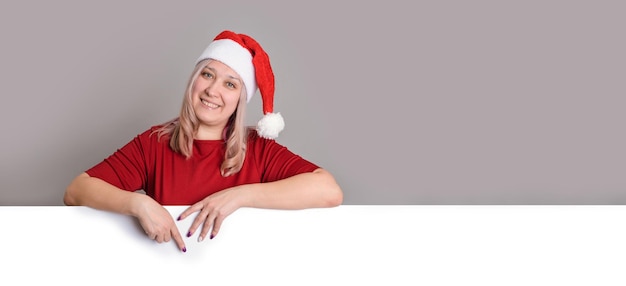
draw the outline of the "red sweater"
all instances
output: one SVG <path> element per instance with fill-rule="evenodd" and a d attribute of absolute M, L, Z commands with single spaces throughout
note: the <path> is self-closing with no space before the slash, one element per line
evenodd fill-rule
<path fill-rule="evenodd" d="M 220 168 L 225 152 L 224 140 L 194 140 L 192 157 L 188 159 L 169 148 L 169 136 L 164 136 L 158 139 L 158 133 L 151 133 L 159 127 L 154 126 L 138 136 L 104 160 L 86 171 L 92 177 L 97 177 L 119 188 L 130 191 L 143 190 L 158 202 L 164 205 L 188 205 L 193 204 L 216 192 L 235 186 L 249 183 L 270 182 L 286 178 L 298 174 L 315 170 L 318 166 L 293 153 L 283 146 L 274 141 L 259 137 L 255 131 L 250 132 L 247 143 L 247 152 L 241 171 L 228 177 L 221 177 Z"/>

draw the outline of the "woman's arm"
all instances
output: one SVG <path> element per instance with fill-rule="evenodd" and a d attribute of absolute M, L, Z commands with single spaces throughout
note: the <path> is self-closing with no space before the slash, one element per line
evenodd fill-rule
<path fill-rule="evenodd" d="M 312 172 L 299 174 L 288 178 L 272 182 L 241 185 L 215 193 L 188 208 L 179 216 L 179 220 L 183 219 L 195 212 L 199 212 L 186 235 L 190 237 L 202 223 L 203 226 L 198 240 L 202 241 L 211 229 L 211 239 L 216 236 L 224 219 L 240 207 L 246 207 L 276 209 L 297 209 L 331 207 L 339 206 L 343 201 L 343 192 L 331 174 L 322 168 L 318 168 Z"/>
<path fill-rule="evenodd" d="M 182 251 L 186 251 L 185 245 L 183 240 L 170 213 L 158 203 L 148 196 L 138 193 L 122 190 L 98 178 L 91 177 L 86 173 L 82 173 L 73 180 L 67 188 L 64 197 L 64 203 L 69 206 L 80 205 L 123 214 L 133 216 L 137 218 L 148 236 L 160 243 L 174 239 L 177 244 Z"/>
<path fill-rule="evenodd" d="M 319 168 L 312 172 L 300 174 L 284 179 L 273 182 L 247 185 L 244 192 L 243 207 L 267 208 L 276 209 L 298 209 L 328 207 L 334 207 L 340 205 L 343 201 L 343 194 L 341 189 L 331 174 L 322 168 Z"/>
<path fill-rule="evenodd" d="M 122 190 L 98 178 L 91 177 L 86 173 L 82 173 L 73 180 L 67 188 L 64 197 L 64 203 L 69 206 L 80 205 L 114 212 L 128 215 L 137 216 L 138 212 L 138 203 L 141 199 L 142 195 L 138 193 L 130 192 Z"/>

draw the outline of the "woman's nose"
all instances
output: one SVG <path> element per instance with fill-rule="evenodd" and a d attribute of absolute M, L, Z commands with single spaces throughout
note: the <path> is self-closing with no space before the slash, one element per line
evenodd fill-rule
<path fill-rule="evenodd" d="M 206 87 L 205 92 L 206 94 L 210 96 L 215 97 L 217 96 L 217 89 L 215 85 L 215 83 L 211 83 Z"/>

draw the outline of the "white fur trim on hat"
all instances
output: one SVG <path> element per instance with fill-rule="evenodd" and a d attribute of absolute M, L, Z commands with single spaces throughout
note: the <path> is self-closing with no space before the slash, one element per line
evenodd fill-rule
<path fill-rule="evenodd" d="M 257 85 L 255 77 L 255 69 L 252 60 L 252 56 L 248 50 L 233 40 L 227 39 L 222 39 L 211 42 L 198 59 L 197 62 L 210 58 L 211 59 L 217 60 L 225 64 L 235 71 L 241 78 L 246 88 L 247 96 L 247 102 L 249 102 L 257 89 Z"/>
<path fill-rule="evenodd" d="M 279 132 L 283 130 L 285 125 L 283 117 L 278 113 L 269 113 L 265 114 L 257 124 L 256 129 L 258 134 L 262 137 L 268 139 L 274 139 L 278 137 Z"/>

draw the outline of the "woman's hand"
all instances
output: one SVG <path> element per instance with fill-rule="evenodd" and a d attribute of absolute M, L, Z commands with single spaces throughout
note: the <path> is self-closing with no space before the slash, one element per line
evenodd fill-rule
<path fill-rule="evenodd" d="M 218 233 L 222 223 L 226 217 L 242 206 L 244 191 L 247 185 L 242 185 L 240 186 L 232 187 L 213 194 L 198 202 L 188 208 L 179 216 L 178 220 L 181 220 L 187 217 L 191 214 L 199 211 L 190 228 L 187 234 L 187 238 L 193 235 L 199 226 L 202 225 L 202 229 L 197 241 L 204 240 L 210 229 L 211 231 L 210 239 L 213 239 Z"/>
<path fill-rule="evenodd" d="M 166 209 L 153 199 L 146 195 L 122 190 L 98 178 L 91 177 L 86 173 L 82 173 L 74 179 L 68 187 L 64 196 L 64 203 L 67 205 L 83 205 L 98 209 L 110 211 L 136 217 L 149 238 L 153 239 L 160 243 L 169 241 L 173 238 L 181 251 L 186 252 L 184 242 L 171 215 Z"/>
<path fill-rule="evenodd" d="M 319 168 L 312 172 L 299 174 L 284 179 L 271 182 L 246 184 L 226 189 L 209 196 L 186 209 L 177 219 L 182 220 L 191 214 L 200 211 L 190 227 L 187 237 L 193 235 L 197 228 L 202 224 L 202 230 L 197 240 L 202 241 L 211 229 L 211 239 L 217 235 L 224 219 L 240 207 L 248 207 L 270 209 L 298 209 L 328 207 L 332 207 L 340 205 L 343 199 L 343 192 L 332 175 L 326 170 Z"/>
<path fill-rule="evenodd" d="M 139 203 L 139 205 L 136 217 L 138 218 L 139 222 L 149 238 L 154 240 L 159 243 L 168 242 L 172 239 L 175 241 L 181 251 L 186 252 L 186 248 L 182 237 L 170 213 L 162 206 L 151 198 L 144 196 Z"/>

